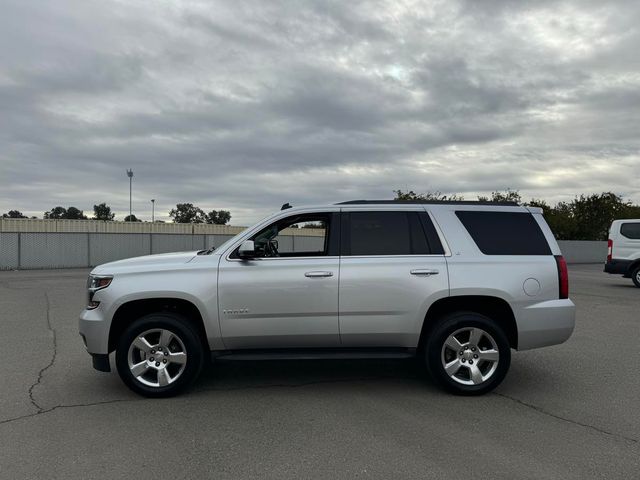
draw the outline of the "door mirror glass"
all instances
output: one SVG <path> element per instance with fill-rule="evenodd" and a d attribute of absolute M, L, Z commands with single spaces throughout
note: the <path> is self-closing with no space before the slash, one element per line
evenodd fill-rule
<path fill-rule="evenodd" d="M 255 248 L 253 240 L 245 240 L 240 246 L 238 250 L 238 256 L 241 258 L 255 258 Z"/>

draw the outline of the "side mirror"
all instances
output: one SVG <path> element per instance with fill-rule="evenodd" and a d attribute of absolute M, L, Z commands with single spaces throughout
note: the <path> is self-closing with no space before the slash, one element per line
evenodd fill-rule
<path fill-rule="evenodd" d="M 255 257 L 255 250 L 254 241 L 250 240 L 245 240 L 240 246 L 238 250 L 238 257 L 246 259 Z"/>

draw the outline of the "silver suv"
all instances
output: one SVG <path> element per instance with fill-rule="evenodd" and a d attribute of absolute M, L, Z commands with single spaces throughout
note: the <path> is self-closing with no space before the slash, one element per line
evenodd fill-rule
<path fill-rule="evenodd" d="M 283 209 L 214 249 L 195 252 L 146 256 L 109 263 L 93 269 L 88 280 L 88 303 L 80 318 L 79 329 L 97 370 L 110 371 L 109 353 L 115 352 L 115 364 L 124 383 L 138 394 L 155 397 L 174 395 L 191 385 L 209 359 L 419 357 L 436 383 L 456 394 L 475 395 L 490 391 L 504 379 L 510 365 L 511 349 L 524 350 L 562 343 L 573 333 L 576 306 L 568 299 L 568 275 L 565 261 L 540 209 L 501 203 L 458 202 L 406 203 L 386 201 L 353 201 L 332 205 Z M 309 235 L 290 238 L 299 228 L 308 228 Z"/>

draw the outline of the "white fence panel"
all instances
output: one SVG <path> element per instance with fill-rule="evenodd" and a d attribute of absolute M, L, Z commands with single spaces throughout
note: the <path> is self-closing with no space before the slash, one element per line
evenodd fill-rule
<path fill-rule="evenodd" d="M 565 258 L 568 263 L 603 263 L 606 261 L 607 251 L 607 241 L 558 241 L 559 246 Z"/>
<path fill-rule="evenodd" d="M 236 235 L 206 235 L 205 246 L 204 248 L 218 247 L 228 240 L 234 237 Z"/>
<path fill-rule="evenodd" d="M 137 256 L 148 255 L 150 252 L 150 234 L 123 234 L 95 233 L 90 235 L 89 243 L 90 247 L 89 261 L 90 266 L 94 266 L 113 261 Z"/>
<path fill-rule="evenodd" d="M 152 234 L 152 254 L 186 251 L 200 250 L 204 249 L 204 235 L 188 235 L 166 234 Z"/>
<path fill-rule="evenodd" d="M 41 268 L 45 269 L 60 268 L 87 267 L 89 262 L 88 239 L 88 233 L 20 233 L 20 268 Z"/>
<path fill-rule="evenodd" d="M 0 270 L 5 269 L 17 269 L 19 266 L 19 233 L 0 233 Z"/>

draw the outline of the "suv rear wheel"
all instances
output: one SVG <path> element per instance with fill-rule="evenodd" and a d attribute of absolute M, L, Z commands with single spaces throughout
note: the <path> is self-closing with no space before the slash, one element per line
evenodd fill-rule
<path fill-rule="evenodd" d="M 635 286 L 640 288 L 640 265 L 638 265 L 633 271 L 631 275 L 631 277 Z"/>
<path fill-rule="evenodd" d="M 491 391 L 501 383 L 509 369 L 511 356 L 510 346 L 504 331 L 488 317 L 472 312 L 457 312 L 441 318 L 434 327 L 426 343 L 425 350 L 427 368 L 432 378 L 447 390 L 460 395 L 480 395 Z"/>
<path fill-rule="evenodd" d="M 119 375 L 127 386 L 136 393 L 149 397 L 169 397 L 179 393 L 191 385 L 199 375 L 204 362 L 204 351 L 197 334 L 191 327 L 187 319 L 179 315 L 166 313 L 155 313 L 143 317 L 133 322 L 120 337 L 116 349 L 116 364 Z"/>

